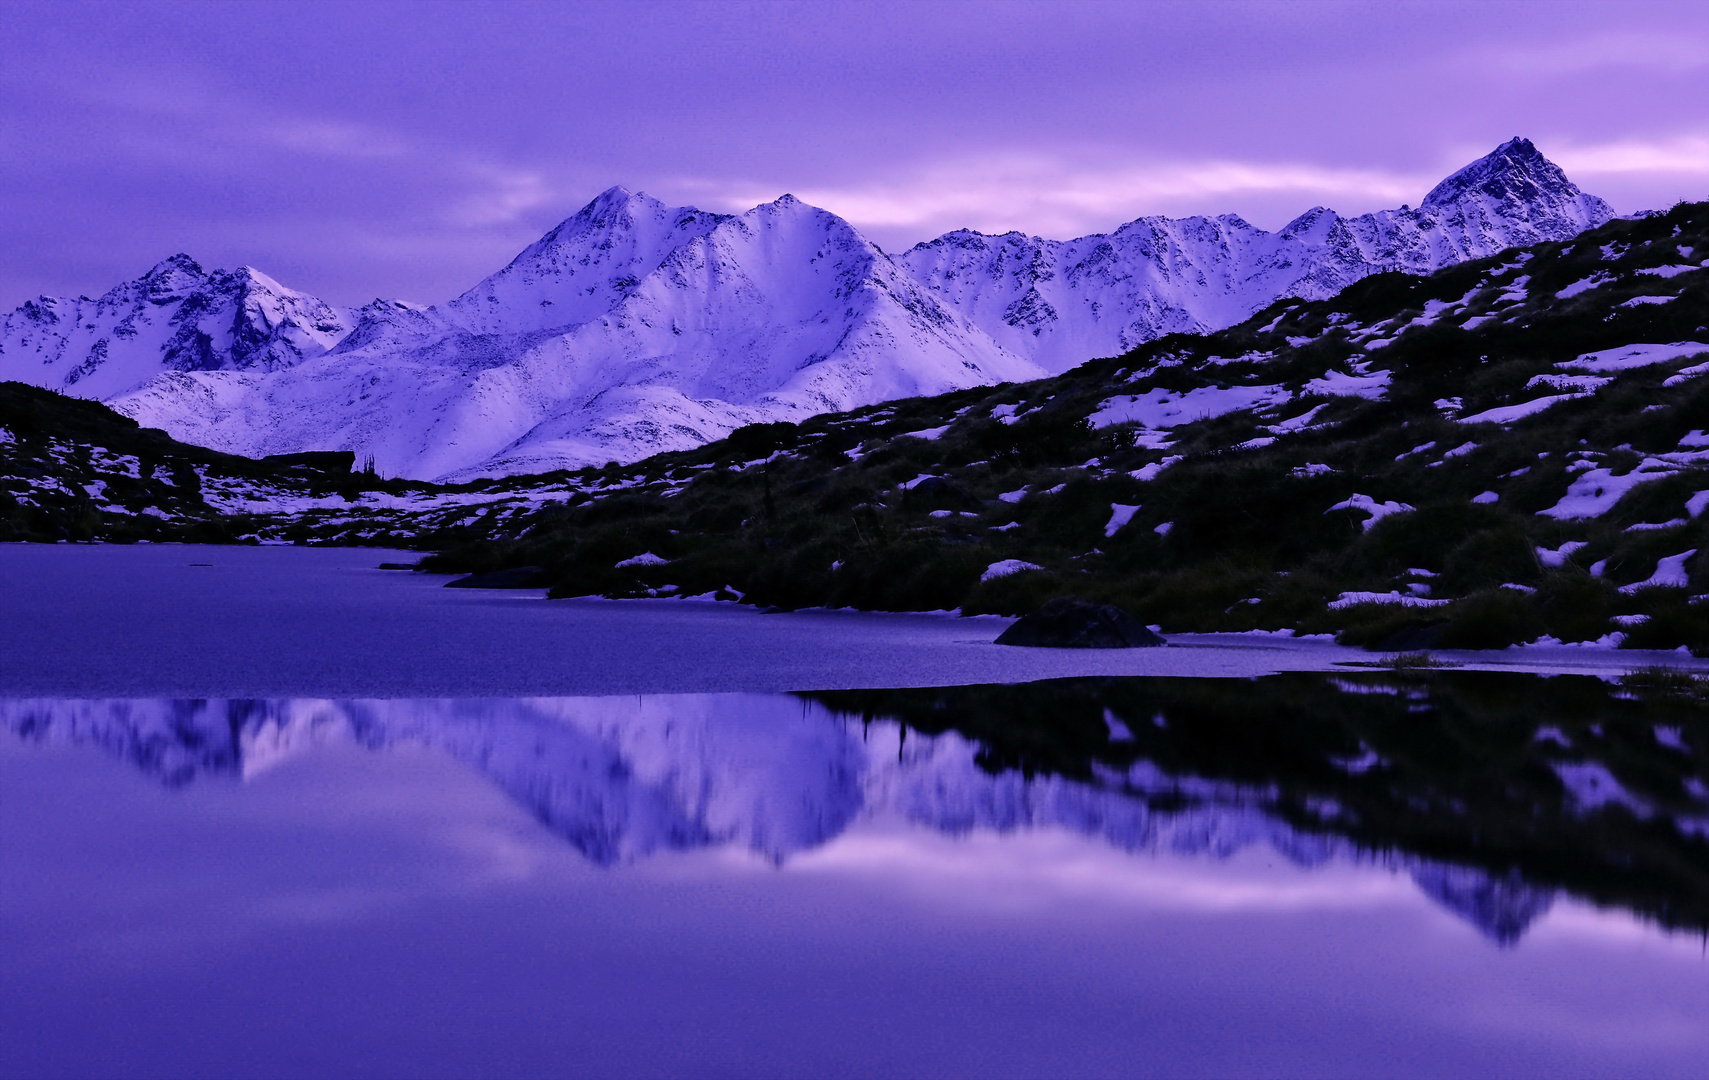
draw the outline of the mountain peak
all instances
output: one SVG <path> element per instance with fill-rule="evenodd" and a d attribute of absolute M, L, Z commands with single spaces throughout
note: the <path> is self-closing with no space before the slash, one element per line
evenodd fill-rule
<path fill-rule="evenodd" d="M 171 256 L 152 267 L 138 282 L 147 296 L 158 302 L 184 295 L 206 284 L 210 278 L 207 272 L 189 255 L 181 252 Z"/>
<path fill-rule="evenodd" d="M 791 213 L 814 212 L 819 209 L 802 201 L 792 194 L 786 193 L 769 203 L 765 203 L 755 206 L 750 213 Z"/>
<path fill-rule="evenodd" d="M 1489 154 L 1469 164 L 1446 178 L 1427 194 L 1421 206 L 1426 209 L 1450 204 L 1478 192 L 1498 200 L 1515 197 L 1530 202 L 1542 195 L 1571 198 L 1582 194 L 1560 168 L 1544 156 L 1527 138 L 1515 137 L 1504 143 Z"/>
<path fill-rule="evenodd" d="M 1531 141 L 1521 136 L 1515 136 L 1499 147 L 1490 155 L 1508 154 L 1517 157 L 1525 157 L 1540 161 L 1547 162 L 1546 158 L 1539 152 Z"/>
<path fill-rule="evenodd" d="M 602 192 L 587 204 L 575 217 L 598 220 L 629 211 L 638 206 L 648 206 L 656 204 L 656 200 L 641 192 L 634 192 L 621 185 L 615 185 Z"/>
<path fill-rule="evenodd" d="M 242 265 L 230 275 L 246 290 L 256 290 L 279 296 L 298 296 L 297 292 L 283 285 L 269 275 L 249 265 Z"/>
<path fill-rule="evenodd" d="M 186 253 L 179 252 L 158 263 L 143 275 L 142 281 L 151 282 L 180 275 L 187 275 L 199 278 L 206 276 L 204 270 L 199 263 Z"/>
<path fill-rule="evenodd" d="M 544 237 L 540 243 L 546 243 L 566 234 L 573 234 L 588 226 L 607 226 L 648 209 L 662 209 L 664 205 L 643 192 L 634 192 L 621 185 L 613 185 L 596 196 L 574 214 L 560 223 Z"/>
<path fill-rule="evenodd" d="M 786 193 L 771 202 L 757 205 L 741 216 L 778 223 L 793 222 L 809 222 L 834 223 L 854 233 L 853 227 L 838 215 L 800 199 L 792 194 Z"/>
<path fill-rule="evenodd" d="M 631 191 L 621 184 L 616 184 L 606 189 L 587 204 L 589 208 L 599 206 L 620 205 L 637 199 L 637 193 Z M 647 198 L 640 194 L 639 198 Z"/>
<path fill-rule="evenodd" d="M 633 192 L 621 185 L 613 185 L 592 199 L 574 214 L 564 220 L 519 254 L 510 266 L 525 265 L 537 259 L 557 245 L 585 235 L 591 229 L 611 228 L 637 216 L 637 211 L 644 208 L 663 209 L 663 205 L 644 193 Z"/>

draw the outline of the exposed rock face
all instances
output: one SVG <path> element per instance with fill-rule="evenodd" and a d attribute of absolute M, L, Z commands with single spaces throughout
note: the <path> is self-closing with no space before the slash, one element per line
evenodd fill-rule
<path fill-rule="evenodd" d="M 1104 604 L 1094 604 L 1074 597 L 1060 597 L 1049 602 L 1009 627 L 996 640 L 997 644 L 1020 646 L 1064 648 L 1123 648 L 1161 646 L 1167 644 L 1163 638 L 1118 607 Z"/>
<path fill-rule="evenodd" d="M 181 440 L 254 457 L 307 450 L 351 450 L 387 475 L 453 480 L 627 460 L 705 443 L 749 423 L 792 420 L 892 399 L 1041 377 L 1172 332 L 1202 332 L 1236 324 L 1280 297 L 1325 298 L 1368 274 L 1395 269 L 1418 274 L 1517 245 L 1572 236 L 1613 216 L 1605 203 L 1581 192 L 1528 142 L 1517 138 L 1440 183 L 1418 207 L 1345 218 L 1319 207 L 1272 234 L 1235 216 L 1137 219 L 1109 233 L 1065 241 L 956 231 L 891 258 L 841 218 L 787 196 L 739 215 L 707 214 L 612 187 L 464 295 L 430 309 L 381 300 L 351 311 L 288 289 L 251 269 L 208 272 L 181 254 L 95 300 L 38 298 L 0 320 L 0 376 L 102 401 Z"/>
<path fill-rule="evenodd" d="M 545 570 L 536 566 L 523 566 L 496 571 L 466 575 L 446 583 L 446 588 L 515 589 L 545 587 Z"/>

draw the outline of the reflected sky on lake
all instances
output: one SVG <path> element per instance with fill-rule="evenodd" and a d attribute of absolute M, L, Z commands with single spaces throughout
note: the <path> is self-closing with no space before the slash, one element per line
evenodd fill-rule
<path fill-rule="evenodd" d="M 0 700 L 0 1075 L 1019 1075 L 1697 1075 L 1709 1054 L 1709 967 L 1703 955 L 1702 837 L 1693 831 L 1700 732 L 1685 719 L 1657 743 L 1614 696 L 1584 714 L 1551 717 L 1565 743 L 1515 729 L 1479 757 L 1510 760 L 1503 781 L 1461 776 L 1443 749 L 1399 741 L 1378 709 L 1432 704 L 1451 737 L 1468 714 L 1490 729 L 1541 691 L 1502 675 L 1391 694 L 1349 694 L 1317 677 L 1272 681 L 1113 680 L 847 695 L 697 695 L 475 700 Z M 1261 752 L 1267 774 L 1252 773 L 1224 728 L 1246 703 L 1327 716 L 1348 701 L 1362 710 Z M 1591 812 L 1548 764 L 1555 753 L 1604 768 L 1645 813 L 1618 804 Z M 1515 841 L 1513 805 L 1493 797 L 1454 816 L 1459 782 L 1526 790 L 1523 819 L 1542 822 Z M 1627 880 L 1597 870 L 1601 843 L 1619 846 Z M 1201 743 L 1224 765 L 1193 766 Z"/>

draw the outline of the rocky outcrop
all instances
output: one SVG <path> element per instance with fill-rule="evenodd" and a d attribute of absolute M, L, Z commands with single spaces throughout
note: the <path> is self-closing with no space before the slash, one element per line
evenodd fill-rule
<path fill-rule="evenodd" d="M 1061 597 L 1048 602 L 1036 611 L 1021 618 L 996 638 L 996 644 L 1019 646 L 1061 648 L 1123 648 L 1164 646 L 1164 638 L 1115 605 L 1091 603 L 1074 597 Z"/>
<path fill-rule="evenodd" d="M 445 588 L 501 589 L 522 589 L 544 587 L 549 583 L 543 568 L 535 566 L 524 566 L 501 570 L 467 575 L 445 583 Z"/>

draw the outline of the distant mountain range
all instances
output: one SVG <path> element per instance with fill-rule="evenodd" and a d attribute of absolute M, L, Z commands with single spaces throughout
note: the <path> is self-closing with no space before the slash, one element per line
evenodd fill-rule
<path fill-rule="evenodd" d="M 37 298 L 0 319 L 0 377 L 100 400 L 183 441 L 250 456 L 318 450 L 351 450 L 387 475 L 442 479 L 545 471 L 696 447 L 753 421 L 790 420 L 897 399 L 1046 376 L 1174 332 L 1207 332 L 1236 324 L 1280 298 L 1324 299 L 1373 272 L 1425 273 L 1521 245 L 1569 238 L 1614 216 L 1605 202 L 1582 192 L 1526 139 L 1514 139 L 1441 182 L 1418 206 L 1348 218 L 1318 207 L 1271 234 L 1236 217 L 1140 218 L 1110 233 L 1068 241 L 956 231 L 892 257 L 839 217 L 788 196 L 735 216 L 667 206 L 647 196 L 612 187 L 462 297 L 429 308 L 382 300 L 351 310 L 291 290 L 253 269 L 209 272 L 182 254 L 98 298 Z"/>

